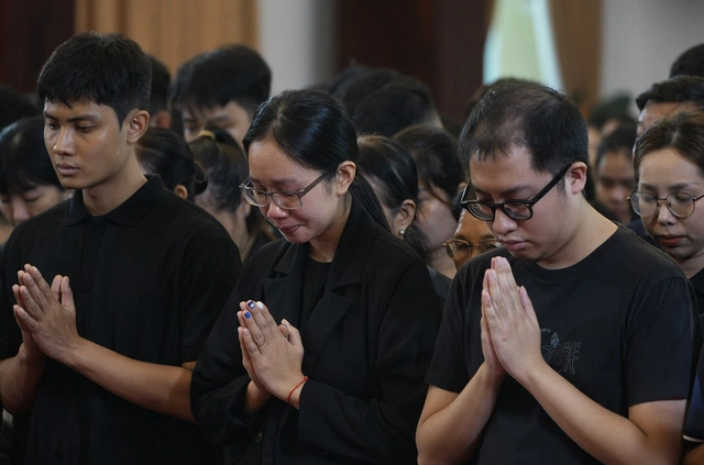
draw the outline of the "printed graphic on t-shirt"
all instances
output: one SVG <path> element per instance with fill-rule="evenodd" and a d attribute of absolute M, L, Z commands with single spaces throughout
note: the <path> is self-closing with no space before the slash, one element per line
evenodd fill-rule
<path fill-rule="evenodd" d="M 543 357 L 548 364 L 559 373 L 563 375 L 569 374 L 576 375 L 576 364 L 581 346 L 581 342 L 561 342 L 557 332 L 544 327 L 541 331 L 541 349 Z"/>

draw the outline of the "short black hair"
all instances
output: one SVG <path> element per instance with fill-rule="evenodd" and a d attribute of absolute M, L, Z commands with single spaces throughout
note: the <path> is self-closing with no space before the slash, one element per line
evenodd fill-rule
<path fill-rule="evenodd" d="M 674 103 L 693 102 L 699 111 L 704 111 L 704 77 L 694 76 L 677 76 L 667 80 L 653 84 L 650 89 L 640 94 L 636 99 L 636 104 L 641 112 L 649 102 L 658 103 Z"/>
<path fill-rule="evenodd" d="M 699 176 L 704 176 L 704 115 L 699 113 L 691 113 L 683 112 L 660 120 L 651 126 L 637 139 L 634 151 L 634 167 L 636 171 L 636 177 L 638 177 L 639 168 L 644 158 L 650 153 L 664 149 L 672 149 L 697 167 Z"/>
<path fill-rule="evenodd" d="M 152 55 L 147 53 L 147 57 L 150 61 L 152 73 L 151 92 L 149 111 L 152 115 L 168 109 L 168 96 L 171 77 L 170 73 L 165 64 Z"/>
<path fill-rule="evenodd" d="M 586 124 L 579 108 L 573 100 L 566 95 L 540 84 L 523 80 L 512 80 L 492 85 L 473 110 L 464 127 L 459 144 L 460 158 L 468 160 L 475 156 L 481 159 L 498 156 L 498 152 L 505 152 L 512 146 L 524 147 L 531 155 L 531 165 L 537 172 L 548 172 L 555 175 L 569 163 L 582 162 L 588 165 L 588 144 Z"/>
<path fill-rule="evenodd" d="M 195 161 L 189 146 L 181 136 L 168 129 L 150 127 L 137 143 L 135 149 L 138 161 L 144 170 L 151 174 L 158 174 L 162 179 L 166 188 L 172 191 L 179 185 L 184 186 L 188 192 L 188 200 L 193 201 L 195 196 L 203 192 L 207 186 L 207 181 L 201 168 Z"/>
<path fill-rule="evenodd" d="M 417 80 L 408 78 L 402 81 L 396 80 L 371 93 L 357 105 L 353 117 L 353 121 L 359 134 L 375 134 L 390 137 L 407 127 L 418 124 L 428 124 L 439 118 L 429 90 L 423 83 Z"/>
<path fill-rule="evenodd" d="M 669 76 L 670 78 L 681 75 L 698 76 L 704 77 L 704 44 L 698 44 L 688 49 L 684 52 L 675 60 L 671 66 Z"/>
<path fill-rule="evenodd" d="M 459 185 L 464 179 L 464 173 L 469 169 L 462 166 L 457 156 L 458 150 L 457 141 L 453 135 L 444 129 L 428 125 L 416 125 L 407 128 L 394 136 L 394 140 L 398 142 L 407 149 L 415 161 L 418 171 L 419 180 L 432 195 L 439 199 L 443 200 L 435 190 L 440 188 L 448 199 L 453 199 L 457 192 Z"/>
<path fill-rule="evenodd" d="M 61 102 L 69 106 L 74 102 L 92 101 L 100 105 L 107 105 L 115 110 L 119 126 L 123 123 L 129 112 L 135 109 L 148 110 L 151 90 L 151 66 L 145 54 L 137 43 L 120 34 L 113 33 L 109 34 L 91 32 L 75 35 L 57 47 L 42 68 L 38 81 L 38 94 L 42 101 Z"/>
<path fill-rule="evenodd" d="M 35 116 L 40 114 L 40 110 L 28 97 L 16 90 L 8 86 L 0 85 L 0 130 L 21 118 Z"/>
<path fill-rule="evenodd" d="M 229 44 L 196 56 L 179 67 L 170 88 L 170 97 L 172 104 L 176 109 L 194 112 L 216 106 L 224 106 L 232 100 L 252 115 L 258 105 L 269 97 L 272 77 L 270 68 L 260 55 L 254 50 L 246 46 Z"/>
<path fill-rule="evenodd" d="M 607 153 L 617 153 L 626 152 L 630 160 L 633 147 L 636 139 L 637 129 L 637 125 L 632 122 L 620 123 L 611 133 L 604 137 L 598 147 L 594 166 L 597 171 L 601 162 Z"/>
<path fill-rule="evenodd" d="M 44 142 L 44 118 L 39 116 L 28 118 L 23 118 L 5 128 L 0 134 L 0 195 L 20 194 L 39 185 L 51 185 L 63 190 L 55 171 Z"/>

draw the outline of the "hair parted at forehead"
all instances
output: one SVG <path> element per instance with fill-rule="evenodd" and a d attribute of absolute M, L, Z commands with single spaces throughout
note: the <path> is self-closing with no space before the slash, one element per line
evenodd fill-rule
<path fill-rule="evenodd" d="M 641 164 L 644 158 L 650 153 L 665 149 L 671 149 L 675 151 L 698 167 L 700 176 L 704 177 L 704 114 L 682 112 L 670 117 L 659 120 L 645 131 L 636 141 L 634 149 L 634 166 L 637 176 Z"/>
<path fill-rule="evenodd" d="M 588 145 L 586 124 L 578 106 L 567 96 L 545 86 L 527 81 L 515 79 L 502 82 L 492 85 L 472 111 L 463 129 L 460 139 L 459 150 L 460 158 L 469 160 L 473 157 L 483 160 L 506 152 L 512 147 L 520 147 L 526 149 L 532 157 L 531 166 L 537 171 L 555 174 L 567 164 L 579 161 L 587 163 L 588 157 Z"/>
<path fill-rule="evenodd" d="M 75 35 L 57 47 L 42 68 L 38 81 L 38 94 L 42 100 L 62 103 L 69 106 L 76 102 L 89 101 L 114 108 L 120 126 L 129 112 L 135 109 L 149 110 L 151 86 L 151 65 L 147 57 L 138 44 L 123 35 L 114 33 L 108 34 L 90 32 Z"/>
<path fill-rule="evenodd" d="M 358 155 L 357 136 L 351 121 L 340 102 L 325 92 L 313 90 L 285 91 L 263 103 L 255 115 L 250 128 L 244 139 L 243 144 L 247 153 L 252 142 L 271 138 L 287 155 L 291 160 L 300 165 L 334 175 L 339 164 L 347 160 L 356 161 Z"/>

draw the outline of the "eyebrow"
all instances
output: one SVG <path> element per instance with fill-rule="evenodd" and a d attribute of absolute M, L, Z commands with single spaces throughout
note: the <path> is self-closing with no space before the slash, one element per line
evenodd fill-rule
<path fill-rule="evenodd" d="M 529 185 L 525 184 L 524 185 L 520 185 L 507 190 L 500 193 L 500 197 L 505 199 L 520 200 L 512 196 L 516 195 L 515 194 L 525 190 L 528 190 L 534 187 Z M 477 186 L 472 186 L 472 189 L 477 193 L 488 195 L 488 193 L 476 187 Z"/>
<path fill-rule="evenodd" d="M 676 190 L 691 187 L 696 187 L 700 186 L 700 184 L 695 182 L 684 182 L 676 184 L 666 187 L 670 190 Z M 657 190 L 657 187 L 646 183 L 642 183 L 641 186 L 648 189 L 653 190 Z"/>
<path fill-rule="evenodd" d="M 79 115 L 67 119 L 67 122 L 76 122 L 85 121 L 96 122 L 99 120 L 99 116 L 94 114 L 85 114 Z M 44 111 L 43 114 L 45 118 L 56 120 L 60 119 L 46 111 Z"/>
<path fill-rule="evenodd" d="M 276 179 L 270 179 L 271 183 L 275 186 L 284 186 L 292 184 L 295 184 L 299 182 L 297 179 L 293 178 L 280 178 Z M 262 183 L 258 179 L 250 176 L 250 180 L 253 184 L 255 182 Z"/>

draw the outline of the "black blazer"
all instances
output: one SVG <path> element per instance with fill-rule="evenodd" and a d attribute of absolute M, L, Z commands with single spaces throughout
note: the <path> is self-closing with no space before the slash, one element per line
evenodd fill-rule
<path fill-rule="evenodd" d="M 243 463 L 286 464 L 417 463 L 415 431 L 427 390 L 424 380 L 434 349 L 441 313 L 441 309 L 426 267 L 404 243 L 374 223 L 364 210 L 353 202 L 352 210 L 338 245 L 323 296 L 314 309 L 302 333 L 305 352 L 302 368 L 310 380 L 302 387 L 299 411 L 274 396 L 253 418 L 245 418 L 242 413 L 246 388 L 250 380 L 243 367 L 237 334 L 239 302 L 246 299 L 263 300 L 278 323 L 284 317 L 297 328 L 300 316 L 302 272 L 309 245 L 296 245 L 280 240 L 266 246 L 245 265 L 238 283 L 214 328 L 200 357 L 192 379 L 191 398 L 194 415 L 201 430 L 210 441 L 223 445 L 234 445 Z"/>

